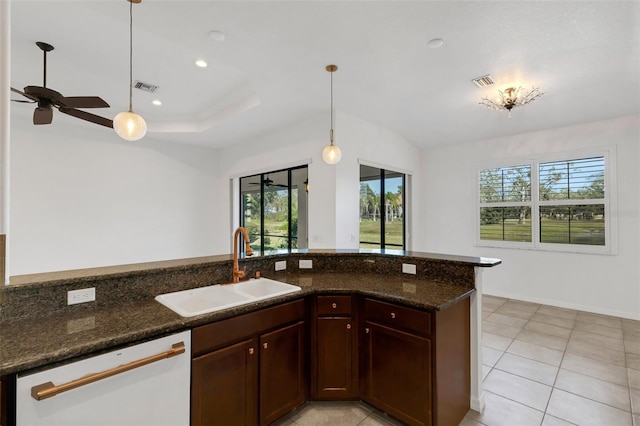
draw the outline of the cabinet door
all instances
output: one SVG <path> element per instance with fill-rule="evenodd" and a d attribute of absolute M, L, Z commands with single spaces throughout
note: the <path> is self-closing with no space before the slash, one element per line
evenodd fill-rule
<path fill-rule="evenodd" d="M 267 425 L 273 422 L 306 401 L 305 390 L 304 359 L 304 321 L 297 323 L 260 336 L 260 425 Z"/>
<path fill-rule="evenodd" d="M 430 359 L 431 345 L 429 339 L 375 323 L 367 321 L 365 325 L 364 384 L 363 399 L 371 404 L 410 425 L 431 425 L 431 364 Z"/>
<path fill-rule="evenodd" d="M 316 337 L 313 366 L 314 370 L 313 384 L 314 388 L 314 397 L 320 399 L 345 399 L 358 397 L 357 380 L 358 382 L 355 332 L 352 317 L 321 317 L 316 319 Z"/>
<path fill-rule="evenodd" d="M 258 360 L 258 353 L 257 342 L 254 338 L 215 351 L 193 359 L 192 364 L 192 393 L 191 424 L 195 426 L 228 425 L 253 425 L 257 423 L 258 380 L 257 376 Z"/>

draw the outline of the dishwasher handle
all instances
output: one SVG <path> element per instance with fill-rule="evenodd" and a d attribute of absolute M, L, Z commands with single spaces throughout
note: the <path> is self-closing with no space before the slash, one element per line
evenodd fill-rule
<path fill-rule="evenodd" d="M 171 349 L 161 353 L 137 360 L 100 372 L 91 374 L 69 382 L 55 386 L 52 382 L 48 382 L 31 387 L 31 396 L 38 401 L 46 399 L 67 391 L 110 377 L 165 359 L 176 356 L 185 352 L 185 346 L 184 342 L 173 344 Z"/>

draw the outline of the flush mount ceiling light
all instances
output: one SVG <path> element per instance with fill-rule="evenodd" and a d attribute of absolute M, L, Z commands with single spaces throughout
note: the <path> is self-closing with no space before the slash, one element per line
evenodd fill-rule
<path fill-rule="evenodd" d="M 226 35 L 223 32 L 214 30 L 209 32 L 209 36 L 212 40 L 220 42 L 220 41 L 224 41 L 226 39 Z"/>
<path fill-rule="evenodd" d="M 133 58 L 132 47 L 132 9 L 133 3 L 139 4 L 142 0 L 128 0 L 130 3 L 130 8 L 129 12 L 130 16 L 129 30 L 130 34 L 129 77 L 130 77 L 129 92 L 129 110 L 126 112 L 122 112 L 116 115 L 113 122 L 113 127 L 116 133 L 122 138 L 129 141 L 135 141 L 140 139 L 146 135 L 147 127 L 145 120 L 139 115 L 133 112 L 132 107 L 132 91 L 133 87 L 132 72 L 132 56 Z"/>
<path fill-rule="evenodd" d="M 156 99 L 157 100 L 153 100 L 152 103 L 153 105 L 157 106 L 161 106 L 162 104 L 162 102 L 160 100 Z"/>
<path fill-rule="evenodd" d="M 324 148 L 322 153 L 323 159 L 326 163 L 331 165 L 336 164 L 340 161 L 341 157 L 341 151 L 338 147 L 334 145 L 334 120 L 333 97 L 333 73 L 339 68 L 335 65 L 326 65 L 326 70 L 331 73 L 331 77 L 330 108 L 331 123 L 330 134 L 330 144 Z"/>
<path fill-rule="evenodd" d="M 480 103 L 488 108 L 499 111 L 504 110 L 508 110 L 508 116 L 511 117 L 511 109 L 525 105 L 535 100 L 545 93 L 540 92 L 539 88 L 532 87 L 531 91 L 526 91 L 521 87 L 516 88 L 510 87 L 502 91 L 498 91 L 499 95 L 494 101 L 487 98 L 483 98 Z"/>
<path fill-rule="evenodd" d="M 206 61 L 202 60 L 196 60 L 195 65 L 202 68 L 206 68 L 208 65 Z"/>
<path fill-rule="evenodd" d="M 444 44 L 444 40 L 440 38 L 435 38 L 431 40 L 427 42 L 427 44 L 429 48 L 436 49 L 442 47 Z"/>

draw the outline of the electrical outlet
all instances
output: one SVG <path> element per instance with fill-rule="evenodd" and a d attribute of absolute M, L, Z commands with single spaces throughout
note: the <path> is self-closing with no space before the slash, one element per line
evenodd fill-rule
<path fill-rule="evenodd" d="M 312 265 L 313 261 L 311 260 L 299 260 L 299 269 L 312 269 L 313 266 Z"/>
<path fill-rule="evenodd" d="M 279 271 L 286 270 L 286 261 L 284 260 L 282 261 L 276 261 L 275 264 L 275 271 Z"/>
<path fill-rule="evenodd" d="M 407 264 L 403 263 L 402 266 L 402 272 L 407 274 L 411 274 L 415 275 L 416 273 L 416 265 L 412 264 Z"/>
<path fill-rule="evenodd" d="M 76 290 L 68 291 L 67 296 L 68 294 L 67 301 L 68 305 L 70 305 L 88 302 L 95 301 L 95 287 L 91 287 L 93 288 L 88 288 Z"/>

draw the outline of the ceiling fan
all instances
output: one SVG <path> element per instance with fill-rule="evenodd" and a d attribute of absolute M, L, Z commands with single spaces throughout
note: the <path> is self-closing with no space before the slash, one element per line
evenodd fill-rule
<path fill-rule="evenodd" d="M 267 174 L 265 178 L 263 181 L 265 187 L 271 187 L 271 186 L 284 188 L 288 188 L 288 185 L 276 184 L 275 184 L 273 180 L 270 179 L 268 175 Z M 249 183 L 252 185 L 260 185 L 260 183 Z"/>
<path fill-rule="evenodd" d="M 20 100 L 11 100 L 15 102 L 28 103 L 38 103 L 33 115 L 33 124 L 38 125 L 51 124 L 53 117 L 53 106 L 61 112 L 68 115 L 106 127 L 113 128 L 113 120 L 99 116 L 77 109 L 78 108 L 108 108 L 110 105 L 100 97 L 92 96 L 64 97 L 61 93 L 46 87 L 47 59 L 47 52 L 54 50 L 53 46 L 44 42 L 36 42 L 36 45 L 43 51 L 44 57 L 44 73 L 43 86 L 25 86 L 24 92 L 11 87 L 11 91 L 26 97 L 30 101 Z"/>

